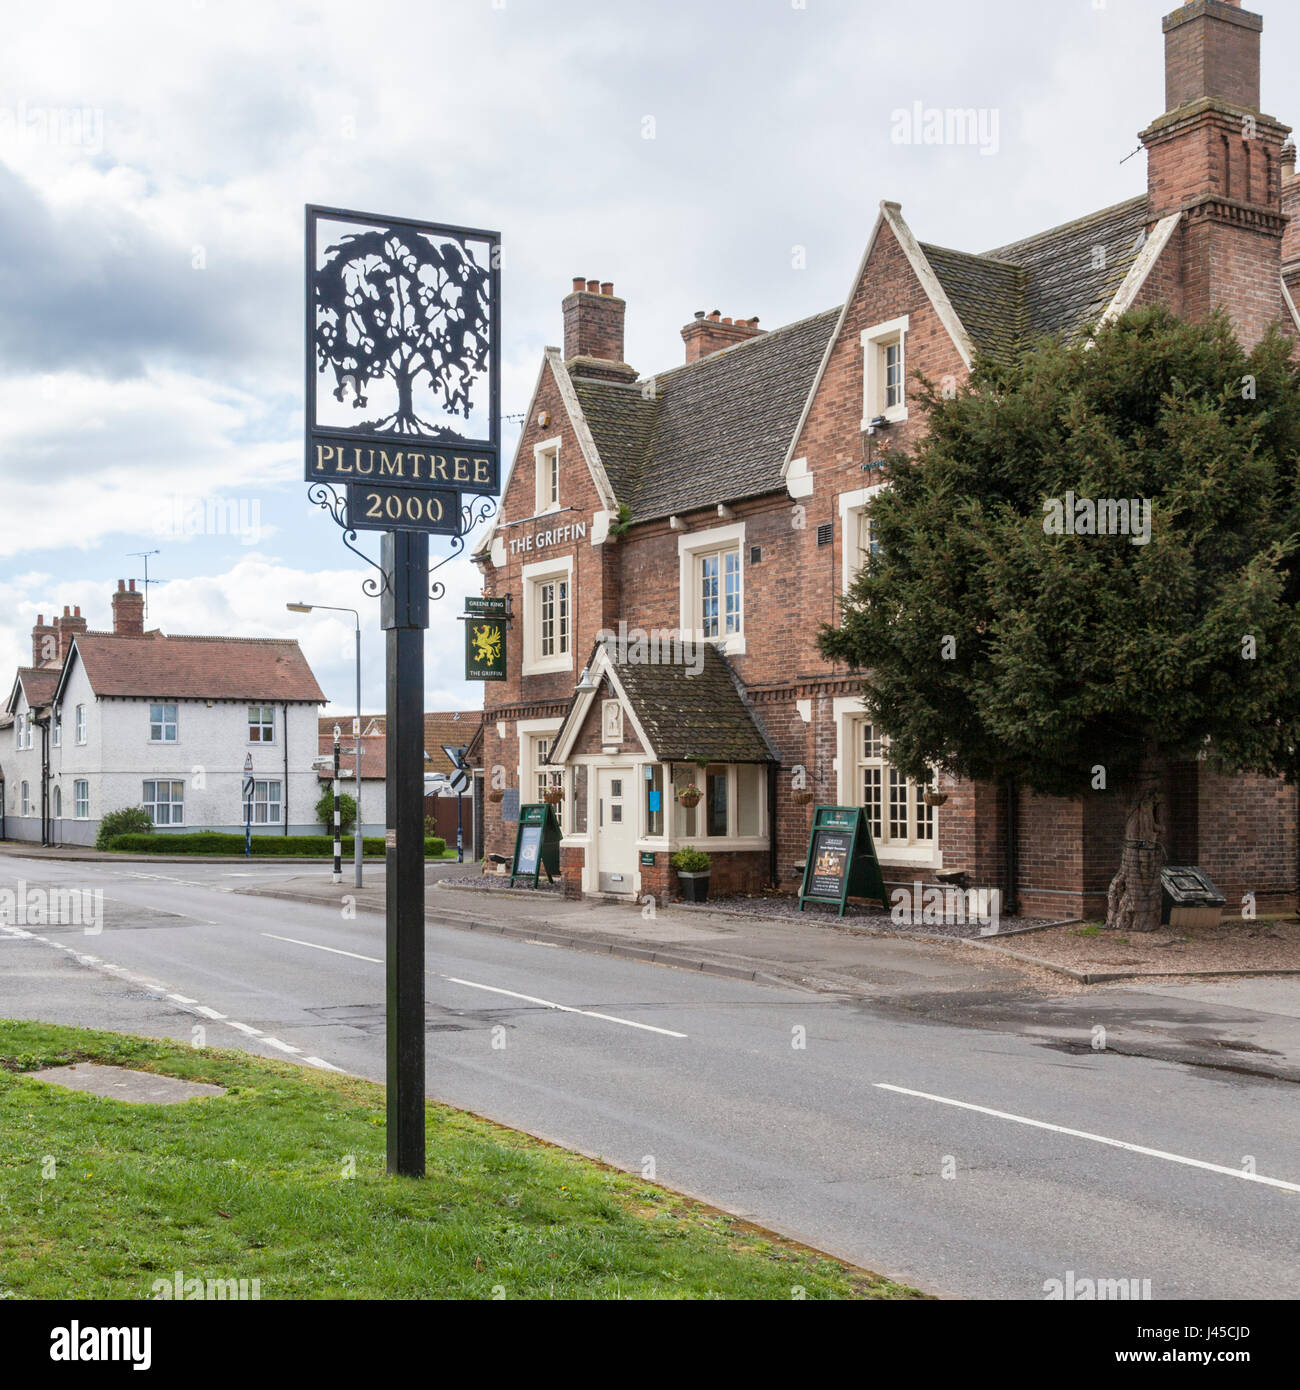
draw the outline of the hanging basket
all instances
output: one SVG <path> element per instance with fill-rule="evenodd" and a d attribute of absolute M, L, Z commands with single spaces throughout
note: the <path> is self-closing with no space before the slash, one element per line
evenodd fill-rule
<path fill-rule="evenodd" d="M 543 791 L 542 796 L 543 802 L 549 805 L 557 805 L 562 804 L 564 797 L 564 792 L 563 788 L 555 787 L 548 787 Z"/>
<path fill-rule="evenodd" d="M 691 786 L 681 790 L 677 795 L 678 802 L 687 809 L 691 809 L 698 805 L 703 795 L 701 788 Z"/>
<path fill-rule="evenodd" d="M 792 803 L 798 806 L 805 806 L 811 804 L 815 798 L 815 793 L 808 790 L 801 790 L 792 793 Z"/>
<path fill-rule="evenodd" d="M 494 788 L 487 791 L 487 800 L 494 803 L 499 803 L 503 801 L 504 797 L 504 789 Z"/>
<path fill-rule="evenodd" d="M 927 790 L 923 794 L 923 798 L 924 804 L 930 807 L 938 807 L 944 805 L 949 798 L 948 794 L 943 792 Z"/>

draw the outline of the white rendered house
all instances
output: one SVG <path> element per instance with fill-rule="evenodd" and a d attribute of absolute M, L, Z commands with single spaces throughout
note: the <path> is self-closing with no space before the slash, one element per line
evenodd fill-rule
<path fill-rule="evenodd" d="M 124 807 L 144 806 L 160 832 L 243 831 L 245 810 L 242 789 L 246 759 L 253 759 L 253 834 L 320 834 L 313 807 L 321 791 L 312 765 L 317 751 L 317 713 L 326 700 L 296 640 L 174 636 L 143 629 L 143 595 L 121 582 L 113 598 L 114 631 L 90 632 L 79 610 L 33 629 L 33 665 L 18 670 L 0 727 L 4 838 L 51 844 L 92 844 L 102 815 Z"/>

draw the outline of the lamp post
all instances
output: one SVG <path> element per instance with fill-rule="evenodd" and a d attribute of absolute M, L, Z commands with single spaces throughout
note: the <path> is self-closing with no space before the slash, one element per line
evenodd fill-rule
<path fill-rule="evenodd" d="M 359 613 L 351 608 L 305 603 L 286 603 L 288 611 L 299 613 L 309 613 L 315 610 L 344 612 L 352 615 L 356 624 L 355 637 L 356 669 L 356 717 L 354 737 L 356 804 L 356 819 L 354 827 L 354 856 L 355 886 L 359 888 L 363 885 L 362 852 L 362 718 L 361 695 L 361 631 Z"/>

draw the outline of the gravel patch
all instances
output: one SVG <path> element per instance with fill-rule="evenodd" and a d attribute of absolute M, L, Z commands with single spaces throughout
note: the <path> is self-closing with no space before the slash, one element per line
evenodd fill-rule
<path fill-rule="evenodd" d="M 801 913 L 797 897 L 781 894 L 768 895 L 739 895 L 712 897 L 702 905 L 675 901 L 672 907 L 693 911 L 720 911 L 756 917 L 777 918 L 833 925 L 852 926 L 867 930 L 899 931 L 960 939 L 985 939 L 1051 925 L 1048 918 L 1008 917 L 1001 919 L 998 932 L 990 932 L 979 922 L 948 919 L 940 921 L 925 920 L 913 923 L 905 916 L 896 920 L 892 912 L 876 905 L 850 904 L 841 919 L 834 908 L 812 903 Z"/>
<path fill-rule="evenodd" d="M 1250 923 L 1231 918 L 1215 926 L 1176 929 L 1164 927 L 1153 933 L 1120 934 L 1092 927 L 1061 925 L 1018 941 L 1016 948 L 1029 956 L 1086 973 L 1174 974 L 1219 971 L 1300 970 L 1300 922 L 1293 920 L 1257 920 Z"/>
<path fill-rule="evenodd" d="M 475 875 L 448 875 L 455 878 L 457 888 L 465 888 L 481 890 L 498 890 L 511 888 L 510 877 L 479 873 Z M 547 884 L 544 875 L 534 891 L 531 881 L 518 880 L 514 886 L 515 891 L 536 892 L 540 894 L 550 894 L 558 896 L 561 894 L 561 881 L 557 879 L 553 884 Z"/>

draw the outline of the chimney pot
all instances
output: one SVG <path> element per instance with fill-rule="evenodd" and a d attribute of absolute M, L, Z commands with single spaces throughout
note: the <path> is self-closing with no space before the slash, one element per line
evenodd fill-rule
<path fill-rule="evenodd" d="M 586 281 L 586 290 L 590 293 L 599 293 L 600 282 L 596 279 Z"/>
<path fill-rule="evenodd" d="M 705 311 L 701 310 L 695 311 L 694 316 L 695 320 L 700 321 L 705 319 L 706 315 Z"/>
<path fill-rule="evenodd" d="M 573 282 L 572 286 L 573 292 L 580 292 L 585 289 L 586 283 L 585 276 L 573 277 Z"/>
<path fill-rule="evenodd" d="M 600 291 L 602 295 L 612 297 L 614 293 L 614 287 L 613 282 L 601 282 Z"/>
<path fill-rule="evenodd" d="M 74 617 L 81 617 L 81 611 L 79 606 L 74 606 Z"/>
<path fill-rule="evenodd" d="M 63 615 L 65 618 L 71 616 L 70 609 L 69 605 L 64 605 L 63 610 Z"/>
<path fill-rule="evenodd" d="M 719 322 L 721 317 L 720 310 L 715 309 L 708 314 L 707 317 L 708 321 L 715 322 Z"/>

